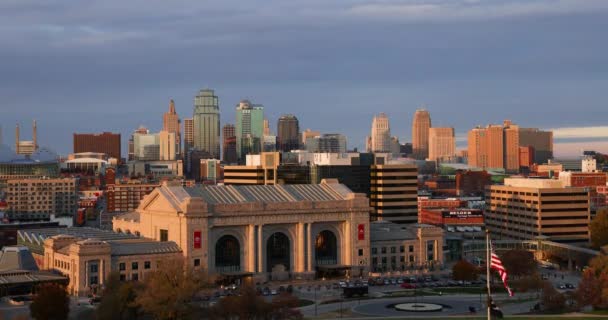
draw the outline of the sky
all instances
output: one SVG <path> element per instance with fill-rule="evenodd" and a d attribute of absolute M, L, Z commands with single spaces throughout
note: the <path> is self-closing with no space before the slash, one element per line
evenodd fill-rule
<path fill-rule="evenodd" d="M 404 142 L 411 140 L 411 121 L 416 108 L 425 107 L 430 111 L 433 125 L 455 127 L 460 148 L 466 146 L 466 132 L 473 127 L 510 119 L 521 126 L 555 129 L 555 156 L 573 156 L 586 148 L 608 153 L 608 0 L 331 0 L 229 0 L 215 1 L 193 0 L 115 0 L 93 1 L 71 0 L 1 0 L 0 5 L 0 121 L 4 143 L 13 144 L 15 123 L 22 124 L 22 138 L 29 139 L 32 118 L 38 121 L 39 143 L 64 155 L 72 151 L 72 132 L 122 132 L 124 150 L 129 134 L 140 125 L 159 131 L 170 98 L 175 100 L 177 112 L 182 118 L 191 116 L 194 96 L 202 88 L 214 88 L 219 97 L 222 123 L 233 123 L 235 105 L 243 98 L 262 105 L 274 131 L 280 114 L 293 113 L 300 119 L 300 128 L 347 134 L 349 146 L 363 148 L 373 115 L 384 111 L 390 118 L 392 134 Z"/>

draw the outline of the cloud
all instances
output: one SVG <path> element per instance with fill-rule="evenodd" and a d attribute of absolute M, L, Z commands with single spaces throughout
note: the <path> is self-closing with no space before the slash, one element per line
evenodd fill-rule
<path fill-rule="evenodd" d="M 547 129 L 553 132 L 554 139 L 589 139 L 604 138 L 608 138 L 608 126 L 591 126 L 589 127 L 567 127 Z"/>
<path fill-rule="evenodd" d="M 552 15 L 595 12 L 608 9 L 608 1 L 602 0 L 534 0 L 486 1 L 456 0 L 441 0 L 439 1 L 390 1 L 367 4 L 361 4 L 353 6 L 347 11 L 348 15 L 371 18 L 390 18 L 402 21 L 444 21 L 473 20 L 489 20 L 493 19 L 535 15 Z"/>

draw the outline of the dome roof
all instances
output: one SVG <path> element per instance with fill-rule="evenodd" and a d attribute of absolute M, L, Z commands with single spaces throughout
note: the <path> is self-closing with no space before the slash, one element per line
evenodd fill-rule
<path fill-rule="evenodd" d="M 23 155 L 19 155 L 14 152 L 9 146 L 5 145 L 0 145 L 0 163 L 23 163 L 46 162 L 58 162 L 58 156 L 55 152 L 48 148 L 42 147 L 35 151 L 31 156 L 27 157 Z"/>
<path fill-rule="evenodd" d="M 21 155 L 17 155 L 9 146 L 4 144 L 0 144 L 0 162 L 10 162 L 16 160 L 24 159 L 25 158 Z"/>

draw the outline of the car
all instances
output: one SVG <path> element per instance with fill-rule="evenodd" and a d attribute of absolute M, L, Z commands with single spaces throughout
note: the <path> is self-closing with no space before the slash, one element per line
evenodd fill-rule
<path fill-rule="evenodd" d="M 567 289 L 576 289 L 576 286 L 573 285 L 569 283 L 566 283 L 565 285 Z"/>
<path fill-rule="evenodd" d="M 343 288 L 347 287 L 347 283 L 344 281 L 340 281 L 339 284 L 340 287 Z"/>
<path fill-rule="evenodd" d="M 273 295 L 273 296 L 278 294 L 277 290 L 273 289 L 272 291 L 271 289 L 271 295 Z"/>
<path fill-rule="evenodd" d="M 560 284 L 558 288 L 561 289 L 567 289 L 566 285 L 565 284 L 561 284 L 561 286 Z"/>
<path fill-rule="evenodd" d="M 396 285 L 397 283 L 396 279 L 390 279 L 390 283 L 393 285 Z"/>
<path fill-rule="evenodd" d="M 425 280 L 427 282 L 432 282 L 433 281 L 431 277 L 425 277 L 424 281 Z"/>
<path fill-rule="evenodd" d="M 400 286 L 401 288 L 406 289 L 415 289 L 416 287 L 416 285 L 414 284 L 406 283 L 402 283 Z"/>
<path fill-rule="evenodd" d="M 417 281 L 416 277 L 410 277 L 409 280 L 411 283 L 416 283 Z"/>
<path fill-rule="evenodd" d="M 397 280 L 397 284 L 403 284 L 404 283 L 404 279 L 400 278 L 398 279 Z"/>
<path fill-rule="evenodd" d="M 384 279 L 383 281 L 384 285 L 390 285 L 390 280 L 388 279 Z"/>

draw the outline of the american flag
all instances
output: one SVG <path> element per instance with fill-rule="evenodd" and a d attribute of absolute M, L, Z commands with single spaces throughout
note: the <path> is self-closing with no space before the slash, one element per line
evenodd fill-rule
<path fill-rule="evenodd" d="M 499 274 L 499 275 L 503 282 L 505 288 L 510 296 L 513 296 L 513 293 L 507 282 L 508 276 L 507 272 L 502 263 L 502 262 L 498 256 L 494 251 L 493 247 L 490 241 L 490 245 L 491 261 L 490 268 L 496 270 Z"/>

